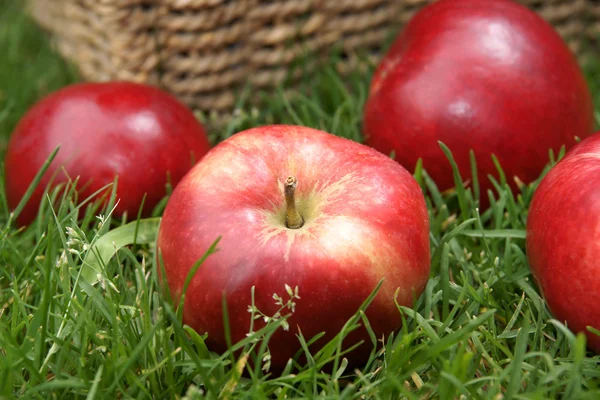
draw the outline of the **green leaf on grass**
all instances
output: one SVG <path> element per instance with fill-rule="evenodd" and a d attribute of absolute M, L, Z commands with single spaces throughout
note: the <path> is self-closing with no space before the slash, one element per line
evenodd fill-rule
<path fill-rule="evenodd" d="M 98 275 L 101 274 L 106 265 L 119 249 L 132 244 L 150 244 L 156 241 L 161 218 L 157 217 L 134 221 L 109 231 L 100 237 L 92 245 L 90 250 L 84 258 L 81 273 L 81 278 L 92 285 L 98 282 Z"/>

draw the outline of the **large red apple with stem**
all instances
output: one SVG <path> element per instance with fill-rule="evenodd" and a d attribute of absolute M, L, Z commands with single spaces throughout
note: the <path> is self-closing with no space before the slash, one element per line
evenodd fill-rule
<path fill-rule="evenodd" d="M 42 166 L 58 145 L 59 151 L 34 193 L 19 216 L 18 223 L 29 224 L 35 217 L 46 186 L 52 181 L 52 187 L 78 177 L 78 200 L 83 200 L 118 178 L 116 216 L 127 213 L 135 218 L 144 198 L 143 217 L 147 215 L 166 194 L 166 183 L 176 185 L 186 172 L 209 150 L 210 146 L 205 130 L 189 109 L 170 94 L 152 86 L 128 82 L 74 83 L 41 99 L 22 117 L 11 136 L 5 159 L 6 190 L 9 207 L 15 208 Z"/>
<path fill-rule="evenodd" d="M 600 331 L 600 131 L 575 146 L 558 164 L 554 166 L 542 180 L 534 193 L 527 221 L 527 253 L 533 275 L 553 315 L 575 332 L 586 332 L 590 348 L 600 353 L 600 336 L 587 330 L 588 325 Z"/>
<path fill-rule="evenodd" d="M 549 161 L 549 150 L 558 151 L 563 145 L 569 150 L 576 142 L 575 137 L 585 138 L 594 132 L 593 105 L 587 84 L 575 58 L 565 43 L 550 25 L 530 9 L 511 0 L 440 0 L 422 8 L 404 28 L 378 66 L 372 80 L 369 97 L 365 107 L 364 129 L 365 143 L 387 154 L 395 151 L 395 159 L 412 172 L 419 158 L 441 190 L 451 189 L 455 185 L 451 166 L 437 142 L 442 142 L 450 148 L 463 178 L 472 181 L 469 152 L 473 151 L 476 158 L 483 208 L 488 204 L 487 190 L 493 188 L 488 173 L 500 180 L 491 155 L 496 156 L 513 190 L 517 188 L 514 177 L 528 183 L 538 178 Z"/>
<path fill-rule="evenodd" d="M 157 243 L 169 287 L 176 300 L 180 298 L 188 272 L 220 236 L 218 251 L 208 256 L 200 266 L 184 294 L 183 320 L 201 334 L 208 333 L 207 343 L 214 351 L 225 351 L 227 344 L 223 321 L 222 295 L 227 302 L 232 342 L 244 339 L 249 331 L 252 287 L 255 287 L 254 304 L 263 314 L 274 315 L 280 308 L 273 295 L 287 299 L 286 285 L 299 290 L 294 312 L 289 321 L 289 330 L 278 330 L 269 342 L 272 367 L 281 368 L 301 347 L 296 336 L 300 331 L 307 341 L 322 331 L 327 333 L 315 344 L 314 351 L 335 336 L 383 278 L 383 284 L 367 311 L 371 326 L 378 338 L 401 327 L 401 316 L 394 302 L 395 290 L 399 305 L 411 305 L 424 289 L 430 270 L 430 259 L 428 214 L 421 189 L 411 174 L 390 158 L 362 144 L 314 129 L 299 126 L 271 125 L 243 131 L 220 143 L 184 177 L 172 194 L 161 222 Z M 362 339 L 367 341 L 348 357 L 351 363 L 361 363 L 373 348 L 365 328 L 353 332 L 343 344 L 350 346 Z M 261 320 L 257 320 L 253 330 L 259 330 Z"/>

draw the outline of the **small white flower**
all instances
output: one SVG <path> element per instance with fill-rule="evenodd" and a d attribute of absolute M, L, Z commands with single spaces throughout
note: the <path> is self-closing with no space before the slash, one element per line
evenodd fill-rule
<path fill-rule="evenodd" d="M 59 268 L 67 264 L 66 250 L 65 252 L 64 249 L 56 263 L 56 267 Z"/>
<path fill-rule="evenodd" d="M 71 237 L 79 238 L 79 237 L 78 233 L 71 227 L 70 226 L 66 227 L 66 234 Z"/>
<path fill-rule="evenodd" d="M 287 284 L 285 284 L 285 287 L 286 291 L 290 297 L 293 297 L 294 295 L 294 293 L 291 287 Z"/>
<path fill-rule="evenodd" d="M 80 256 L 80 252 L 75 249 L 71 248 L 67 249 L 68 252 L 72 254 Z"/>

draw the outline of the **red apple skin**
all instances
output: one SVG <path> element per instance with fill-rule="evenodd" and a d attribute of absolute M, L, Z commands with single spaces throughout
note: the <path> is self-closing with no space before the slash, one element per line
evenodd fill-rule
<path fill-rule="evenodd" d="M 440 0 L 421 9 L 398 36 L 378 66 L 371 82 L 370 94 L 366 104 L 363 130 L 365 143 L 387 154 L 395 150 L 395 159 L 409 170 L 413 170 L 419 158 L 423 158 L 423 165 L 442 191 L 455 187 L 451 166 L 438 144 L 438 140 L 450 147 L 464 181 L 471 178 L 468 150 L 473 149 L 477 160 L 482 206 L 488 205 L 487 189 L 494 189 L 487 176 L 491 174 L 498 179 L 498 173 L 490 155 L 496 155 L 513 190 L 517 188 L 514 176 L 527 183 L 537 179 L 549 160 L 549 148 L 556 152 L 564 145 L 568 151 L 576 142 L 575 137 L 585 138 L 593 133 L 594 125 L 592 100 L 587 83 L 574 57 L 561 38 L 548 23 L 528 8 L 509 0 Z"/>
<path fill-rule="evenodd" d="M 222 293 L 226 294 L 233 343 L 245 338 L 250 322 L 251 287 L 255 285 L 255 304 L 264 314 L 273 315 L 277 309 L 272 295 L 276 293 L 288 300 L 284 284 L 299 288 L 299 298 L 288 331 L 278 330 L 269 342 L 273 370 L 281 369 L 300 347 L 296 334 L 298 326 L 307 340 L 324 330 L 327 334 L 316 343 L 321 346 L 334 336 L 375 288 L 382 277 L 386 279 L 366 314 L 378 338 L 401 327 L 401 316 L 393 301 L 395 289 L 399 289 L 397 300 L 400 305 L 411 305 L 424 289 L 430 272 L 429 223 L 423 193 L 411 174 L 388 157 L 362 144 L 306 127 L 279 125 L 270 125 L 243 131 L 220 143 L 186 175 L 172 194 L 162 219 L 157 242 L 171 292 L 179 299 L 187 272 L 220 235 L 219 251 L 209 256 L 193 278 L 186 294 L 183 313 L 184 322 L 200 333 L 208 333 L 207 343 L 212 350 L 222 353 L 226 348 L 222 311 Z M 283 183 L 289 175 L 297 177 L 296 201 L 306 224 L 298 230 L 285 227 L 285 207 Z M 348 357 L 351 364 L 364 362 L 372 348 L 366 329 L 362 328 L 351 334 L 345 345 L 353 345 L 361 339 L 367 341 Z M 262 326 L 262 320 L 256 320 L 255 330 Z"/>
<path fill-rule="evenodd" d="M 192 112 L 170 94 L 151 86 L 127 82 L 105 82 L 100 83 L 79 83 L 65 87 L 43 98 L 27 111 L 12 133 L 5 158 L 7 199 L 10 207 L 15 208 L 40 168 L 55 148 L 60 145 L 59 152 L 18 219 L 20 224 L 26 225 L 35 219 L 45 188 L 55 174 L 52 186 L 69 180 L 61 169 L 63 166 L 73 180 L 78 176 L 78 199 L 83 200 L 114 180 L 115 175 L 119 178 L 117 192 L 119 202 L 113 215 L 120 217 L 126 210 L 130 217 L 136 217 L 146 192 L 143 216 L 147 216 L 164 196 L 168 172 L 172 184 L 176 185 L 193 164 L 192 159 L 197 162 L 211 147 L 203 126 L 198 122 Z"/>
<path fill-rule="evenodd" d="M 541 181 L 533 196 L 527 222 L 527 253 L 532 273 L 554 317 L 563 322 L 574 332 L 586 332 L 589 347 L 600 354 L 600 337 L 586 330 L 586 325 L 600 330 L 600 131 L 575 146 Z"/>

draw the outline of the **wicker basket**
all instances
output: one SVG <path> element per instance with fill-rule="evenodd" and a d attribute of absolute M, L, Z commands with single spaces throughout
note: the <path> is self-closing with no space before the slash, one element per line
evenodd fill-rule
<path fill-rule="evenodd" d="M 381 55 L 381 45 L 429 0 L 29 0 L 32 14 L 39 24 L 52 33 L 59 51 L 77 65 L 84 80 L 99 80 L 122 79 L 157 84 L 176 95 L 193 109 L 228 113 L 234 107 L 237 92 L 249 81 L 255 88 L 268 89 L 286 79 L 290 64 L 306 50 L 325 56 L 333 45 L 340 45 L 346 56 L 340 68 L 342 73 L 357 62 L 357 53 L 365 53 L 375 62 Z M 599 29 L 600 7 L 596 0 L 519 0 L 539 13 L 553 25 L 579 57 L 584 57 L 582 43 L 587 38 L 594 37 Z"/>

